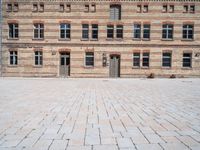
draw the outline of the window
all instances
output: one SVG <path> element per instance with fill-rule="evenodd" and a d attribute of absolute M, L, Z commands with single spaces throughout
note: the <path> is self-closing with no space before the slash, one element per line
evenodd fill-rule
<path fill-rule="evenodd" d="M 191 65 L 192 61 L 192 54 L 190 53 L 183 53 L 183 67 L 189 67 L 193 66 Z"/>
<path fill-rule="evenodd" d="M 140 13 L 142 12 L 142 5 L 137 5 L 137 12 Z"/>
<path fill-rule="evenodd" d="M 16 23 L 12 23 L 8 24 L 9 26 L 9 38 L 18 38 L 19 34 L 18 33 L 18 24 Z"/>
<path fill-rule="evenodd" d="M 167 52 L 164 52 L 163 55 L 162 62 L 162 66 L 165 67 L 171 67 L 171 53 Z"/>
<path fill-rule="evenodd" d="M 121 38 L 122 40 L 123 36 L 123 25 L 117 25 L 116 28 L 116 38 Z"/>
<path fill-rule="evenodd" d="M 85 57 L 85 65 L 88 66 L 94 66 L 94 52 L 86 52 Z"/>
<path fill-rule="evenodd" d="M 10 65 L 17 65 L 18 64 L 18 60 L 17 51 L 10 51 Z"/>
<path fill-rule="evenodd" d="M 70 30 L 71 26 L 70 24 L 66 24 L 62 23 L 64 24 L 60 24 L 60 38 L 63 39 L 70 39 L 71 38 L 70 34 Z"/>
<path fill-rule="evenodd" d="M 18 3 L 14 3 L 13 11 L 16 12 L 18 12 L 19 6 L 18 8 Z"/>
<path fill-rule="evenodd" d="M 143 27 L 143 38 L 146 39 L 150 39 L 150 25 L 148 24 L 144 24 Z"/>
<path fill-rule="evenodd" d="M 40 23 L 36 23 L 38 24 L 34 24 L 34 38 L 37 39 L 43 39 L 44 37 L 44 25 Z"/>
<path fill-rule="evenodd" d="M 149 67 L 149 53 L 143 53 L 143 57 L 142 66 L 145 67 Z"/>
<path fill-rule="evenodd" d="M 183 39 L 193 39 L 193 25 L 183 25 Z"/>
<path fill-rule="evenodd" d="M 184 10 L 183 12 L 186 13 L 195 13 L 195 5 L 185 5 L 183 6 Z"/>
<path fill-rule="evenodd" d="M 60 4 L 59 12 L 60 10 L 60 12 L 64 12 L 65 8 L 64 9 L 64 4 Z"/>
<path fill-rule="evenodd" d="M 194 13 L 195 11 L 195 5 L 190 5 L 190 13 Z"/>
<path fill-rule="evenodd" d="M 43 58 L 42 53 L 43 55 L 42 51 L 35 51 L 35 65 L 42 65 L 43 63 Z"/>
<path fill-rule="evenodd" d="M 11 12 L 12 10 L 12 5 L 13 4 L 9 3 L 7 5 L 7 12 Z"/>
<path fill-rule="evenodd" d="M 174 12 L 174 5 L 169 5 L 169 12 L 172 13 Z"/>
<path fill-rule="evenodd" d="M 133 66 L 136 67 L 140 67 L 140 53 L 133 53 Z"/>
<path fill-rule="evenodd" d="M 168 11 L 168 6 L 167 5 L 163 5 L 163 7 L 162 12 L 165 13 Z"/>
<path fill-rule="evenodd" d="M 91 12 L 96 12 L 96 6 L 97 5 L 93 4 L 91 6 Z"/>
<path fill-rule="evenodd" d="M 110 5 L 110 20 L 121 20 L 121 5 Z"/>
<path fill-rule="evenodd" d="M 163 25 L 162 34 L 162 38 L 165 39 L 173 39 L 173 25 L 169 24 L 165 24 Z"/>
<path fill-rule="evenodd" d="M 87 24 L 82 24 L 82 39 L 89 39 L 89 25 Z"/>
<path fill-rule="evenodd" d="M 98 39 L 98 24 L 92 24 L 92 39 Z"/>
<path fill-rule="evenodd" d="M 107 38 L 114 38 L 114 25 L 107 25 Z"/>
<path fill-rule="evenodd" d="M 134 38 L 136 39 L 140 39 L 141 37 L 141 25 L 139 24 L 134 24 Z"/>
<path fill-rule="evenodd" d="M 188 6 L 189 7 L 188 5 L 184 5 L 183 8 L 184 6 L 184 13 L 187 13 L 189 10 Z"/>
<path fill-rule="evenodd" d="M 88 4 L 86 5 L 85 6 L 84 12 L 89 12 L 89 5 Z"/>
<path fill-rule="evenodd" d="M 148 5 L 144 5 L 143 8 L 143 12 L 146 13 L 148 12 Z"/>
<path fill-rule="evenodd" d="M 66 12 L 71 12 L 71 6 L 72 5 L 68 4 L 66 6 Z"/>
<path fill-rule="evenodd" d="M 39 4 L 35 3 L 33 5 L 33 10 L 31 11 L 36 12 L 38 11 L 38 5 Z"/>
<path fill-rule="evenodd" d="M 44 12 L 44 4 L 42 3 L 38 4 L 40 5 L 40 9 L 39 10 L 40 12 Z"/>

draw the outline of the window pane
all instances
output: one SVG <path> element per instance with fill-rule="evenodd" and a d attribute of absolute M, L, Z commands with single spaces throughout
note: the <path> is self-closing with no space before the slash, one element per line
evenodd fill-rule
<path fill-rule="evenodd" d="M 139 67 L 140 65 L 140 53 L 134 53 L 133 56 L 133 66 L 135 66 Z"/>
<path fill-rule="evenodd" d="M 89 66 L 94 66 L 94 53 L 92 52 L 86 52 L 86 57 L 85 62 L 86 64 L 84 65 Z"/>

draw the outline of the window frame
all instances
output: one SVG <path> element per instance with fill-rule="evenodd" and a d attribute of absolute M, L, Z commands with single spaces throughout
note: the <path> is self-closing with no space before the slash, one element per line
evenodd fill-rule
<path fill-rule="evenodd" d="M 18 23 L 8 23 L 9 31 L 8 31 L 8 39 L 18 39 L 19 38 L 19 24 Z M 10 26 L 13 26 L 10 29 Z M 11 29 L 12 28 L 12 29 Z M 12 30 L 12 31 L 11 31 Z M 11 36 L 12 35 L 12 36 Z"/>
<path fill-rule="evenodd" d="M 42 66 L 43 64 L 43 52 L 39 50 L 38 51 L 34 51 L 34 65 L 37 66 Z M 37 54 L 36 55 L 36 53 L 37 53 Z M 36 62 L 37 62 L 37 63 L 36 64 Z"/>
<path fill-rule="evenodd" d="M 111 4 L 110 7 L 110 20 L 115 21 L 121 20 L 121 15 L 122 9 L 120 4 Z"/>
<path fill-rule="evenodd" d="M 93 34 L 91 36 L 92 40 L 98 40 L 98 24 L 92 24 L 91 27 L 92 25 L 92 30 L 91 34 Z M 95 37 L 96 35 L 96 39 Z M 96 27 L 95 28 L 95 26 L 96 26 Z M 95 32 L 96 32 L 96 33 L 95 34 Z"/>
<path fill-rule="evenodd" d="M 82 24 L 82 40 L 89 40 L 89 24 Z M 86 38 L 85 36 L 86 34 Z M 85 26 L 85 27 L 84 28 L 84 26 Z"/>
<path fill-rule="evenodd" d="M 182 27 L 182 39 L 185 40 L 194 40 L 194 25 L 192 24 L 184 24 Z M 192 34 L 189 33 L 192 32 Z"/>
<path fill-rule="evenodd" d="M 123 25 L 116 25 L 116 38 L 119 39 L 123 39 Z"/>
<path fill-rule="evenodd" d="M 12 66 L 17 66 L 18 64 L 18 51 L 9 51 L 9 65 Z M 11 53 L 12 53 L 12 54 L 11 55 Z"/>
<path fill-rule="evenodd" d="M 107 25 L 107 39 L 114 39 L 114 25 Z M 111 37 L 108 35 L 113 35 Z M 108 31 L 112 31 L 112 33 L 110 32 Z"/>
<path fill-rule="evenodd" d="M 70 40 L 71 38 L 71 24 L 69 23 L 60 23 L 60 39 L 66 40 Z M 64 31 L 64 37 L 62 37 L 62 31 Z M 62 25 L 64 25 L 64 28 L 62 28 Z"/>
<path fill-rule="evenodd" d="M 142 55 L 142 67 L 147 67 L 147 69 L 150 65 L 150 53 L 148 52 L 143 52 Z M 146 66 L 146 64 L 147 64 L 147 65 Z"/>
<path fill-rule="evenodd" d="M 33 26 L 34 36 L 33 34 L 33 39 L 44 39 L 44 24 L 42 23 L 34 23 Z M 38 36 L 36 38 L 35 34 L 36 36 L 36 31 Z M 38 27 L 35 27 L 35 25 L 38 25 Z"/>
<path fill-rule="evenodd" d="M 182 62 L 182 67 L 185 68 L 192 68 L 192 53 L 190 52 L 185 52 L 183 53 Z M 187 64 L 188 62 L 183 62 L 186 60 L 189 60 L 189 64 L 189 65 L 185 65 L 185 63 Z M 189 56 L 184 56 L 184 54 L 188 54 L 191 56 L 187 57 Z"/>
<path fill-rule="evenodd" d="M 171 68 L 172 66 L 172 52 L 163 52 L 162 55 L 162 67 L 167 68 Z M 164 56 L 164 54 L 166 55 L 167 54 L 171 54 L 168 56 Z M 167 65 L 168 62 L 169 65 Z M 164 59 L 165 59 L 165 60 L 164 61 Z M 169 60 L 166 60 L 167 59 Z"/>
<path fill-rule="evenodd" d="M 136 22 L 133 26 L 133 38 L 136 39 L 140 40 L 141 38 L 141 24 L 137 23 Z"/>
<path fill-rule="evenodd" d="M 173 40 L 174 36 L 173 38 L 174 29 L 174 25 L 172 24 L 163 24 L 162 27 L 162 39 L 165 40 Z M 170 32 L 171 30 L 171 33 Z M 165 32 L 167 33 L 164 33 Z M 171 38 L 170 36 L 171 35 Z"/>
<path fill-rule="evenodd" d="M 143 39 L 146 40 L 150 40 L 151 29 L 151 25 L 149 24 L 143 24 Z M 149 37 L 144 37 L 147 35 Z M 145 33 L 146 30 L 148 33 Z M 147 26 L 149 27 L 144 27 Z"/>
<path fill-rule="evenodd" d="M 133 55 L 133 67 L 135 68 L 139 68 L 141 64 L 140 61 L 140 52 L 134 52 Z"/>
<path fill-rule="evenodd" d="M 85 67 L 94 67 L 94 52 L 85 52 Z M 87 57 L 88 58 L 92 58 L 92 60 L 89 60 L 89 63 L 93 63 L 91 65 L 89 64 L 88 63 Z M 93 55 L 88 55 L 88 54 L 92 54 Z"/>

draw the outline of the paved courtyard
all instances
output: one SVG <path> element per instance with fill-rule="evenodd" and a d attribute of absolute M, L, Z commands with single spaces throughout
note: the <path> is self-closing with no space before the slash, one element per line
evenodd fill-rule
<path fill-rule="evenodd" d="M 200 150 L 200 79 L 66 79 L 62 78 L 48 79 L 18 78 L 0 78 L 0 150 L 97 150 L 189 150 Z"/>

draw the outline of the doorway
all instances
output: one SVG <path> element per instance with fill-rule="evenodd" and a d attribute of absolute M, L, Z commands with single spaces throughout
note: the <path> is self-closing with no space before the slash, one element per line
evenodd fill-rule
<path fill-rule="evenodd" d="M 67 77 L 65 76 L 70 76 L 70 53 L 68 52 L 64 52 L 60 53 L 60 76 Z"/>
<path fill-rule="evenodd" d="M 110 67 L 109 71 L 110 73 L 110 77 L 120 77 L 120 55 L 110 55 Z"/>

